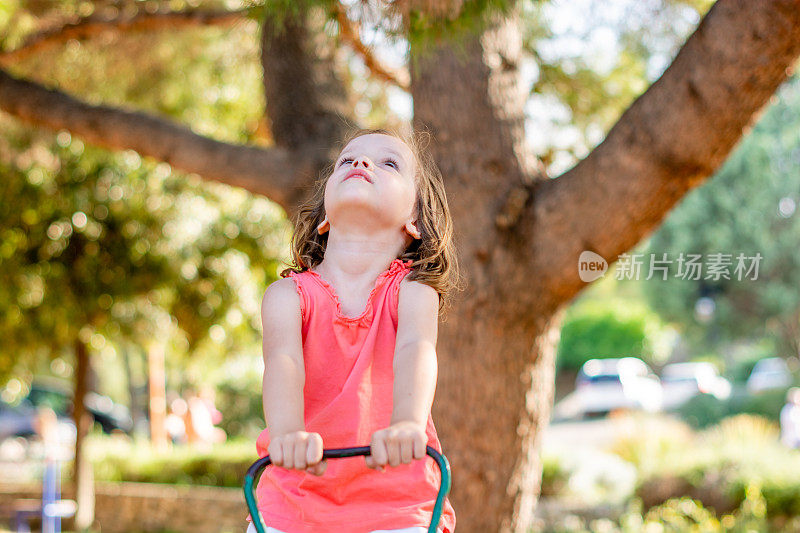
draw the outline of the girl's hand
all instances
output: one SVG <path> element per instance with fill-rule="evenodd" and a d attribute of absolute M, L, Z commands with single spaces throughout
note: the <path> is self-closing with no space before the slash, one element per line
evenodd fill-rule
<path fill-rule="evenodd" d="M 392 466 L 397 466 L 401 463 L 411 463 L 412 459 L 424 459 L 426 454 L 427 435 L 424 426 L 412 421 L 401 421 L 374 433 L 371 442 L 371 455 L 365 457 L 367 466 L 382 471 L 387 462 Z"/>
<path fill-rule="evenodd" d="M 322 460 L 323 448 L 323 442 L 320 433 L 310 433 L 303 431 L 296 431 L 272 439 L 268 447 L 268 451 L 272 464 L 290 469 L 305 470 L 309 473 L 319 476 L 323 475 L 327 467 L 327 461 Z"/>

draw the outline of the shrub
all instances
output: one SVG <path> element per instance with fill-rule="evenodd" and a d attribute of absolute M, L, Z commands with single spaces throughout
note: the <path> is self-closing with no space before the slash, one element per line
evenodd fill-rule
<path fill-rule="evenodd" d="M 566 515 L 559 524 L 545 530 L 560 533 L 593 533 L 602 531 L 608 533 L 647 533 L 651 532 L 668 533 L 775 533 L 800 530 L 800 518 L 780 517 L 770 518 L 767 514 L 764 499 L 757 484 L 753 484 L 748 487 L 747 494 L 741 505 L 729 513 L 718 516 L 698 500 L 686 497 L 669 499 L 660 505 L 643 512 L 641 501 L 635 498 L 630 501 L 622 513 L 614 520 L 607 518 L 586 519 L 572 514 Z"/>
<path fill-rule="evenodd" d="M 265 426 L 260 382 L 254 383 L 249 379 L 243 384 L 241 379 L 235 382 L 222 382 L 217 385 L 217 407 L 224 414 L 220 426 L 230 436 L 241 436 L 255 439 Z"/>
<path fill-rule="evenodd" d="M 664 458 L 678 455 L 691 446 L 694 435 L 690 427 L 685 423 L 670 417 L 639 413 L 633 413 L 630 418 L 630 430 L 618 436 L 609 448 L 610 452 L 615 454 L 635 466 L 640 475 L 658 468 L 663 464 Z"/>
<path fill-rule="evenodd" d="M 694 396 L 685 403 L 677 408 L 676 412 L 687 424 L 696 429 L 702 429 L 717 423 L 729 414 L 729 406 L 727 401 L 717 399 L 714 395 L 702 393 Z"/>
<path fill-rule="evenodd" d="M 769 390 L 753 394 L 743 393 L 733 394 L 726 400 L 720 400 L 712 395 L 702 393 L 695 396 L 674 411 L 691 426 L 696 429 L 702 429 L 718 423 L 727 417 L 739 414 L 748 414 L 759 415 L 778 423 L 780 411 L 785 402 L 787 387 Z"/>
<path fill-rule="evenodd" d="M 218 486 L 223 487 L 241 487 L 248 467 L 258 458 L 254 443 L 250 440 L 235 441 L 216 446 L 207 452 L 183 445 L 175 446 L 167 453 L 156 453 L 147 442 L 139 443 L 114 439 L 95 438 L 87 441 L 88 455 L 92 461 L 95 473 L 95 479 L 102 481 L 119 481 Z"/>
<path fill-rule="evenodd" d="M 729 401 L 728 411 L 731 413 L 749 413 L 762 416 L 774 421 L 779 421 L 779 415 L 781 409 L 785 403 L 788 386 L 783 388 L 767 390 L 751 395 L 732 396 Z"/>
<path fill-rule="evenodd" d="M 658 505 L 670 498 L 688 495 L 721 512 L 727 512 L 741 505 L 747 498 L 747 491 L 756 485 L 765 502 L 766 513 L 771 519 L 783 516 L 800 516 L 800 457 L 796 452 L 781 445 L 778 439 L 778 430 L 775 423 L 761 416 L 742 414 L 724 419 L 720 424 L 700 433 L 693 444 L 680 452 L 667 454 L 662 458 L 660 466 L 638 484 L 636 494 L 649 506 Z"/>
<path fill-rule="evenodd" d="M 547 455 L 543 455 L 542 459 L 543 463 L 543 469 L 541 487 L 541 496 L 546 497 L 551 497 L 560 494 L 566 486 L 569 479 L 570 473 L 564 466 L 557 456 Z"/>

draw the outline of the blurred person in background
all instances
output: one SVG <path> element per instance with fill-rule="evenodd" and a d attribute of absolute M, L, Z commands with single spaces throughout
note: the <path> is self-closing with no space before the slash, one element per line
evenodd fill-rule
<path fill-rule="evenodd" d="M 796 387 L 792 387 L 787 391 L 786 402 L 780 413 L 781 441 L 784 445 L 794 449 L 800 448 L 800 388 Z"/>
<path fill-rule="evenodd" d="M 187 440 L 186 422 L 188 417 L 188 406 L 186 401 L 176 394 L 172 393 L 172 397 L 169 403 L 169 412 L 165 420 L 166 429 L 172 443 L 175 444 L 185 444 Z"/>
<path fill-rule="evenodd" d="M 211 420 L 214 425 L 219 425 L 222 420 L 222 413 L 216 408 L 215 401 L 216 394 L 214 388 L 205 384 L 200 390 L 199 395 L 200 399 L 205 403 L 211 416 Z"/>
<path fill-rule="evenodd" d="M 37 415 L 33 422 L 34 428 L 43 445 L 44 456 L 47 460 L 53 458 L 58 451 L 60 440 L 57 415 L 53 409 L 48 406 L 42 406 L 37 409 Z"/>
<path fill-rule="evenodd" d="M 188 443 L 204 447 L 209 447 L 214 444 L 225 442 L 227 438 L 225 431 L 215 426 L 215 422 L 221 421 L 221 414 L 213 404 L 213 389 L 211 395 L 205 387 L 199 395 L 190 390 L 187 395 L 187 402 L 189 414 L 186 430 Z"/>

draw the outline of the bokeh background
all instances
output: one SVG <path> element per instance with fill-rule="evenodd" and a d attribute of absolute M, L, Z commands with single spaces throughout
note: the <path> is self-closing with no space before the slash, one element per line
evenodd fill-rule
<path fill-rule="evenodd" d="M 0 113 L 0 524 L 12 531 L 18 517 L 41 528 L 42 480 L 55 471 L 68 502 L 62 524 L 67 530 L 150 531 L 235 531 L 246 526 L 241 487 L 245 468 L 255 459 L 255 438 L 264 426 L 261 398 L 260 300 L 266 287 L 286 265 L 292 226 L 284 210 L 266 196 L 197 175 L 131 149 L 108 149 L 41 120 L 28 120 L 8 104 Z M 543 474 L 535 531 L 800 531 L 800 437 L 800 413 L 785 407 L 799 381 L 800 301 L 797 245 L 800 240 L 800 79 L 792 72 L 715 175 L 680 201 L 654 232 L 629 252 L 645 259 L 639 279 L 615 277 L 616 258 L 606 257 L 610 269 L 570 303 L 560 327 L 552 416 L 542 441 Z M 266 117 L 258 31 L 263 5 L 229 1 L 0 1 L 0 66 L 10 75 L 56 89 L 88 103 L 160 117 L 220 142 L 264 148 L 274 145 L 274 134 Z M 519 66 L 526 96 L 525 137 L 550 175 L 557 176 L 588 155 L 636 98 L 661 75 L 714 2 L 699 0 L 522 2 L 523 59 Z M 337 43 L 339 75 L 351 87 L 346 113 L 365 126 L 409 124 L 413 104 L 400 71 L 408 44 L 388 37 L 380 27 L 363 24 L 359 38 L 372 50 L 368 57 L 350 42 Z M 762 255 L 756 279 L 679 279 L 671 263 L 668 279 L 646 276 L 651 257 L 741 253 Z M 90 17 L 114 18 L 200 9 L 209 16 L 193 24 L 85 24 Z M 644 372 L 596 362 L 631 357 L 647 366 Z M 343 28 L 327 21 L 319 34 L 333 40 Z M 334 2 L 364 15 L 359 2 Z M 293 3 L 279 1 L 271 8 L 291 12 Z M 209 511 L 198 522 L 198 505 Z"/>

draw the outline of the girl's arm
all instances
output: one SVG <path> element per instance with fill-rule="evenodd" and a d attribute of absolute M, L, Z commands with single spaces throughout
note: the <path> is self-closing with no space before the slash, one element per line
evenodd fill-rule
<path fill-rule="evenodd" d="M 427 439 L 426 428 L 433 401 L 437 378 L 436 346 L 438 331 L 438 317 L 439 297 L 435 289 L 420 282 L 404 280 L 400 283 L 398 309 L 398 326 L 393 364 L 394 377 L 393 392 L 393 410 L 390 426 L 373 434 L 371 455 L 366 458 L 367 465 L 376 469 L 388 463 L 392 466 L 425 458 Z"/>
<path fill-rule="evenodd" d="M 269 285 L 262 300 L 263 353 L 264 367 L 262 398 L 265 420 L 269 429 L 270 441 L 268 451 L 273 464 L 287 468 L 307 469 L 312 473 L 320 475 L 324 472 L 325 464 L 321 464 L 323 445 L 321 437 L 318 433 L 306 433 L 304 422 L 304 401 L 303 390 L 305 382 L 305 375 L 301 333 L 302 321 L 299 298 L 291 278 L 282 278 Z"/>

